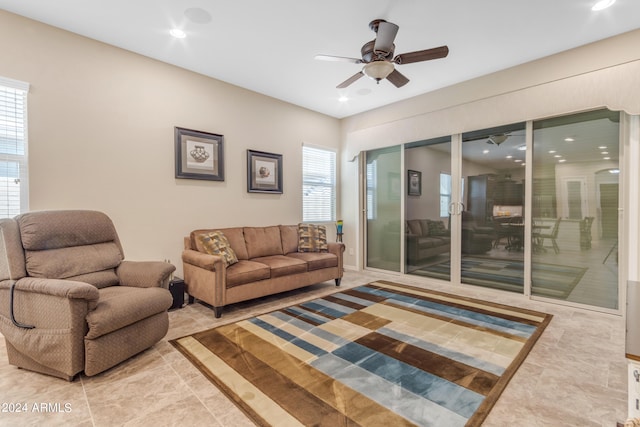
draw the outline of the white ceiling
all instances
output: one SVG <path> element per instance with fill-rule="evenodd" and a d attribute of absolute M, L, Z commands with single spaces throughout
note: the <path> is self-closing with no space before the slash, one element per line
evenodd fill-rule
<path fill-rule="evenodd" d="M 610 8 L 600 12 L 590 11 L 596 0 L 440 0 L 271 0 L 102 0 L 0 0 L 0 8 L 239 86 L 338 118 L 345 117 L 618 34 L 640 28 L 640 0 L 619 0 Z M 367 24 L 378 17 L 400 26 L 395 42 L 396 54 L 448 45 L 450 52 L 447 58 L 421 63 L 399 65 L 398 69 L 412 81 L 400 89 L 384 80 L 378 86 L 373 80 L 362 78 L 346 89 L 338 90 L 335 86 L 360 70 L 361 65 L 313 60 L 316 53 L 360 58 L 360 46 L 376 37 Z M 172 27 L 179 27 L 188 34 L 185 39 L 176 39 L 168 34 Z M 337 100 L 342 95 L 350 99 L 342 103 Z"/>

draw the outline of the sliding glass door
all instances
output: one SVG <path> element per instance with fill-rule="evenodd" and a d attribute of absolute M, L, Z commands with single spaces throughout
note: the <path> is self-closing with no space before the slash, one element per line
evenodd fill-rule
<path fill-rule="evenodd" d="M 445 280 L 451 280 L 451 236 L 450 207 L 453 201 L 453 185 L 451 163 L 451 138 L 447 137 L 413 143 L 405 145 L 405 168 L 407 172 L 407 186 L 405 206 L 406 229 L 405 238 L 405 272 Z"/>
<path fill-rule="evenodd" d="M 472 284 L 520 293 L 524 291 L 524 236 L 526 223 L 524 213 L 525 199 L 524 188 L 526 163 L 525 158 L 526 148 L 525 123 L 507 126 L 462 134 L 462 175 L 466 185 L 463 196 L 464 208 L 461 212 L 461 240 L 460 255 L 461 259 L 460 272 L 462 283 Z"/>
<path fill-rule="evenodd" d="M 618 275 L 619 149 L 619 113 L 603 110 L 585 113 L 534 122 L 533 149 L 532 259 L 531 290 L 534 295 L 612 309 L 618 309 Z"/>
<path fill-rule="evenodd" d="M 401 146 L 396 146 L 377 150 L 367 151 L 366 156 L 366 176 L 365 180 L 366 190 L 366 263 L 368 267 L 398 272 L 401 271 L 401 246 L 403 241 L 401 231 L 402 213 L 401 206 L 402 194 Z"/>
<path fill-rule="evenodd" d="M 473 285 L 615 310 L 619 308 L 618 253 L 619 213 L 619 114 L 606 109 L 526 123 L 519 123 L 366 152 L 366 266 Z"/>

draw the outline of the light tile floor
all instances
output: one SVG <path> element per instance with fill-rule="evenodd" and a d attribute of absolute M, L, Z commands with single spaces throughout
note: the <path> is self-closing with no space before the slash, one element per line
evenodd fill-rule
<path fill-rule="evenodd" d="M 81 376 L 72 383 L 19 369 L 7 364 L 4 339 L 0 343 L 0 426 L 225 426 L 252 426 L 252 422 L 173 347 L 168 340 L 335 291 L 332 281 L 301 290 L 259 300 L 235 305 L 227 309 L 221 319 L 215 319 L 212 310 L 198 303 L 170 312 L 169 334 L 154 347 L 96 377 Z M 627 417 L 627 365 L 624 356 L 624 323 L 621 317 L 528 300 L 523 296 L 470 286 L 455 286 L 429 282 L 424 278 L 346 271 L 341 288 L 357 286 L 378 279 L 385 279 L 546 312 L 554 315 L 553 320 L 503 393 L 483 425 L 487 427 L 508 426 L 559 426 L 612 427 Z"/>

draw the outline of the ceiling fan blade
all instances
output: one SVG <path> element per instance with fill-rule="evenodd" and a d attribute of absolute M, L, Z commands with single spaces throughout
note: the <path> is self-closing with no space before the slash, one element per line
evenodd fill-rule
<path fill-rule="evenodd" d="M 394 70 L 394 71 L 390 73 L 387 77 L 387 81 L 388 79 L 392 84 L 398 88 L 403 86 L 409 82 L 409 79 L 401 73 L 395 69 Z"/>
<path fill-rule="evenodd" d="M 393 43 L 399 28 L 396 24 L 384 21 L 380 21 L 378 25 L 377 35 L 374 46 L 374 52 L 382 52 L 387 54 L 393 51 Z"/>
<path fill-rule="evenodd" d="M 347 87 L 362 77 L 364 74 L 360 71 L 349 78 L 337 86 L 335 88 L 342 89 Z"/>
<path fill-rule="evenodd" d="M 424 50 L 400 54 L 395 57 L 393 61 L 398 64 L 406 64 L 430 60 L 436 59 L 443 58 L 447 56 L 449 52 L 448 46 L 441 46 L 435 48 Z"/>
<path fill-rule="evenodd" d="M 348 62 L 358 64 L 363 63 L 362 59 L 346 57 L 335 56 L 329 55 L 325 55 L 319 54 L 314 57 L 314 59 L 319 60 L 329 61 L 344 62 Z"/>

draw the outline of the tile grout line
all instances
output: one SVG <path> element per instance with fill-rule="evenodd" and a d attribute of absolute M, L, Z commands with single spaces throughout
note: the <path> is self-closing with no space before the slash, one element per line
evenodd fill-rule
<path fill-rule="evenodd" d="M 92 426 L 96 427 L 96 425 L 91 408 L 91 406 L 88 397 L 87 392 L 82 374 L 79 374 L 80 380 L 82 387 L 84 396 L 89 413 L 92 425 Z"/>
<path fill-rule="evenodd" d="M 175 374 L 179 379 L 187 388 L 194 397 L 198 400 L 208 413 L 210 413 L 213 418 L 220 426 L 224 426 L 224 425 L 200 397 L 196 391 L 186 382 L 170 361 L 166 359 L 164 354 L 160 353 L 162 359 L 169 367 Z M 173 352 L 179 353 L 171 344 L 170 345 Z"/>

